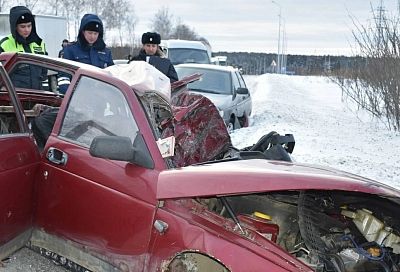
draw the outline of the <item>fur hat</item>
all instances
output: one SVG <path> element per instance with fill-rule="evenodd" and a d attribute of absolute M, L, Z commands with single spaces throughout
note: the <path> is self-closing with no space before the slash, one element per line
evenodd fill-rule
<path fill-rule="evenodd" d="M 161 42 L 161 38 L 160 34 L 159 34 L 155 32 L 147 32 L 142 35 L 142 44 L 160 44 Z"/>
<path fill-rule="evenodd" d="M 91 31 L 100 32 L 102 26 L 97 22 L 91 21 L 93 22 L 90 22 L 84 26 L 84 30 Z"/>
<path fill-rule="evenodd" d="M 19 24 L 33 22 L 34 20 L 34 19 L 33 15 L 29 13 L 25 13 L 20 16 L 19 17 L 16 22 L 16 24 Z"/>

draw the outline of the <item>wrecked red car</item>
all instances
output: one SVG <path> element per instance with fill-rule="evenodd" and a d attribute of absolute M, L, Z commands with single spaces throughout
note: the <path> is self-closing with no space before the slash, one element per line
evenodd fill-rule
<path fill-rule="evenodd" d="M 70 270 L 111 271 L 398 271 L 400 264 L 400 192 L 386 185 L 336 170 L 269 159 L 267 152 L 272 142 L 265 147 L 265 138 L 254 146 L 240 151 L 231 146 L 228 133 L 215 108 L 201 98 L 188 97 L 185 93 L 185 84 L 197 76 L 173 84 L 171 94 L 166 79 L 145 64 L 115 66 L 105 70 L 65 60 L 57 60 L 35 54 L 0 54 L 0 126 L 0 259 L 5 258 L 21 247 L 28 247 L 56 260 Z M 43 75 L 40 88 L 34 89 L 20 76 L 29 74 L 30 69 L 42 69 Z M 50 130 L 42 134 L 33 132 L 47 122 L 51 123 Z M 61 87 L 66 87 L 65 97 L 59 95 Z M 40 119 L 47 112 L 50 119 Z M 208 118 L 198 117 L 205 114 L 205 107 Z"/>

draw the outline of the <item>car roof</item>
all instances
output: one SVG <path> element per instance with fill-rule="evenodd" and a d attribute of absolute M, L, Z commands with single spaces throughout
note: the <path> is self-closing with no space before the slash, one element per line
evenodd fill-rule
<path fill-rule="evenodd" d="M 183 67 L 189 68 L 200 69 L 204 69 L 220 71 L 231 72 L 237 71 L 237 68 L 235 68 L 231 66 L 222 66 L 211 64 L 207 64 L 188 63 L 184 64 L 180 64 L 175 66 L 175 68 L 181 68 L 179 67 L 185 68 Z"/>
<path fill-rule="evenodd" d="M 187 48 L 203 50 L 207 50 L 207 48 L 202 42 L 198 41 L 181 40 L 177 39 L 173 39 L 169 40 L 162 40 L 160 45 L 169 48 L 167 49 L 176 48 Z"/>
<path fill-rule="evenodd" d="M 46 61 L 44 62 L 48 61 L 49 63 L 53 62 L 57 62 L 67 64 L 65 65 L 69 66 L 76 68 L 82 68 L 86 70 L 97 71 L 95 72 L 106 73 L 103 71 L 105 70 L 98 67 L 92 65 L 79 62 L 67 59 L 61 58 L 52 57 L 47 55 L 35 54 L 31 53 L 19 52 L 4 52 L 1 54 L 9 55 L 12 59 L 13 55 L 17 55 L 23 58 L 38 60 L 41 62 Z"/>

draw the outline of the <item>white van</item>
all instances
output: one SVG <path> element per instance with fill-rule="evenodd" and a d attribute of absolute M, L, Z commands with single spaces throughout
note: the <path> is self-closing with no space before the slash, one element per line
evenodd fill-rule
<path fill-rule="evenodd" d="M 173 65 L 185 63 L 194 63 L 209 64 L 211 63 L 210 56 L 208 49 L 203 43 L 199 41 L 180 40 L 176 40 L 170 39 L 172 40 L 162 40 L 160 46 L 168 58 L 169 58 Z"/>

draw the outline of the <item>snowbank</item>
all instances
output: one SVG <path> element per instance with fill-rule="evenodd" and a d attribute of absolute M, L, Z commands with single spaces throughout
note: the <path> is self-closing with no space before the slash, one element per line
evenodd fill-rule
<path fill-rule="evenodd" d="M 342 100 L 340 88 L 326 77 L 312 77 L 267 74 L 259 76 L 247 76 L 245 79 L 251 92 L 253 100 L 253 113 L 250 120 L 250 127 L 237 130 L 231 135 L 233 144 L 238 147 L 245 147 L 253 144 L 263 135 L 272 130 L 276 131 L 281 134 L 290 133 L 294 134 L 296 144 L 293 155 L 295 161 L 332 167 L 376 180 L 400 188 L 400 156 L 396 153 L 400 148 L 400 134 L 388 131 L 383 123 L 371 117 L 364 110 L 357 110 L 354 105 Z"/>

